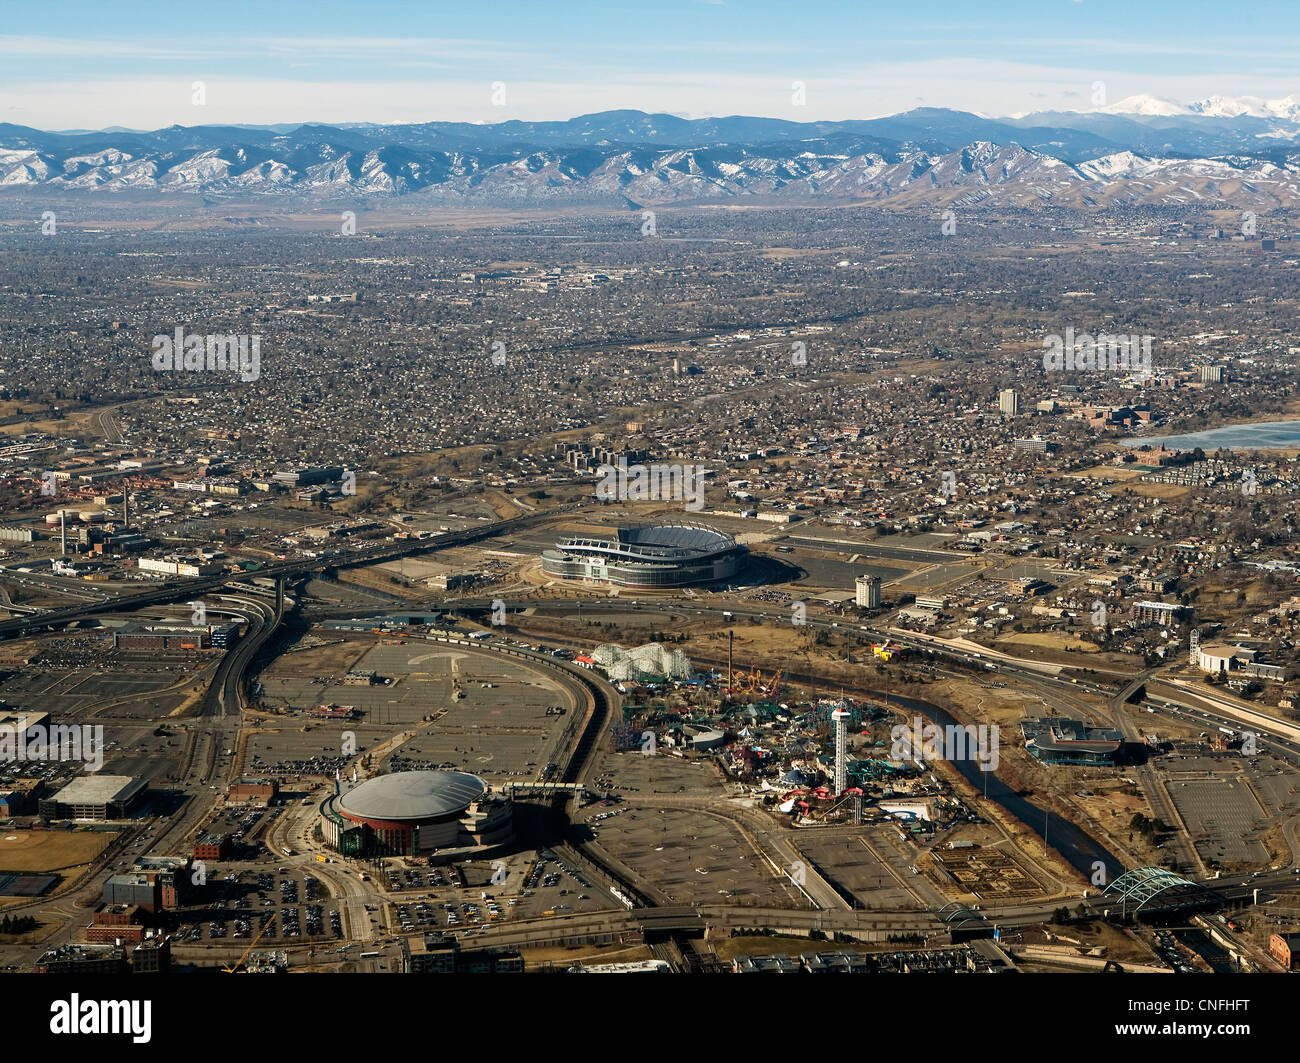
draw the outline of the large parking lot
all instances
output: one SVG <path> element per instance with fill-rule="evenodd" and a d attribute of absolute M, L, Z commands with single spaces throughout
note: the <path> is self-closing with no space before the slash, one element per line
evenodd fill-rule
<path fill-rule="evenodd" d="M 252 939 L 266 921 L 271 919 L 260 941 L 335 940 L 343 938 L 343 926 L 338 909 L 331 904 L 328 892 L 321 882 L 308 874 L 281 868 L 276 871 L 249 869 L 228 872 L 221 878 L 208 880 L 208 890 L 215 895 L 205 906 L 183 910 L 179 938 L 183 943 L 220 942 L 226 939 Z"/>
<path fill-rule="evenodd" d="M 550 849 L 536 852 L 522 852 L 495 860 L 461 864 L 448 867 L 420 867 L 397 861 L 376 876 L 394 898 L 386 907 L 387 928 L 394 933 L 412 933 L 438 929 L 460 932 L 483 926 L 556 913 L 606 910 L 617 906 L 608 890 L 590 874 Z"/>
<path fill-rule="evenodd" d="M 233 806 L 222 811 L 203 827 L 201 834 L 225 834 L 231 837 L 234 849 L 234 859 L 253 859 L 267 851 L 262 838 L 267 829 L 283 811 L 283 807 L 260 808 Z"/>
<path fill-rule="evenodd" d="M 1269 860 L 1268 851 L 1254 835 L 1263 824 L 1266 816 L 1258 801 L 1244 780 L 1238 777 L 1199 780 L 1172 780 L 1167 785 L 1167 789 L 1187 827 L 1203 859 L 1212 859 L 1222 863 L 1237 863 L 1262 866 Z"/>
<path fill-rule="evenodd" d="M 48 636 L 31 642 L 35 652 L 29 666 L 6 673 L 0 681 L 0 697 L 10 703 L 50 713 L 61 720 L 83 721 L 103 716 L 144 720 L 161 720 L 187 700 L 190 687 L 204 671 L 215 667 L 217 658 L 211 654 L 177 651 L 160 651 L 148 654 L 113 650 L 111 634 Z"/>
<path fill-rule="evenodd" d="M 297 711 L 324 704 L 351 706 L 357 714 L 351 721 L 323 721 L 296 713 L 281 720 L 269 721 L 247 743 L 247 771 L 284 777 L 310 773 L 330 774 L 347 760 L 341 753 L 344 733 L 353 732 L 359 753 L 389 741 L 396 733 L 413 732 L 390 757 L 385 758 L 381 771 L 453 766 L 496 784 L 539 777 L 554 758 L 566 725 L 573 723 L 579 701 L 571 684 L 552 673 L 500 655 L 414 639 L 377 641 L 358 656 L 349 652 L 345 663 L 323 673 L 314 662 L 343 662 L 342 646 L 285 654 L 261 675 L 270 705 L 293 706 Z M 348 670 L 373 672 L 390 683 L 344 684 L 340 675 Z"/>
<path fill-rule="evenodd" d="M 717 812 L 687 806 L 692 803 L 714 803 L 725 792 L 711 764 L 664 755 L 646 756 L 635 753 L 601 755 L 591 781 L 597 792 L 611 794 L 613 804 L 594 803 L 579 811 L 575 817 L 589 828 L 593 844 L 636 872 L 640 878 L 676 903 L 736 903 L 761 906 L 788 906 L 793 902 L 784 883 L 775 877 L 765 859 L 749 844 L 736 821 Z"/>

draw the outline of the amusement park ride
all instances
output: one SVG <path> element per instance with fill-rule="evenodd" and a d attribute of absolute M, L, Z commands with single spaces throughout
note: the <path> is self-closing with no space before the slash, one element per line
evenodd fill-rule
<path fill-rule="evenodd" d="M 779 694 L 784 668 L 778 669 L 770 683 L 764 681 L 764 673 L 751 662 L 749 671 L 737 671 L 730 674 L 726 693 L 731 694 L 764 695 L 770 700 L 775 701 Z"/>
<path fill-rule="evenodd" d="M 743 669 L 735 670 L 730 665 L 730 646 L 729 648 L 728 682 L 725 691 L 728 695 L 764 695 L 768 700 L 776 701 L 780 692 L 782 681 L 789 664 L 789 659 L 775 672 L 770 681 L 766 681 L 762 670 L 756 667 L 751 659 L 748 671 Z M 873 657 L 884 662 L 903 657 L 906 651 L 905 647 L 897 643 L 881 643 L 871 645 Z"/>

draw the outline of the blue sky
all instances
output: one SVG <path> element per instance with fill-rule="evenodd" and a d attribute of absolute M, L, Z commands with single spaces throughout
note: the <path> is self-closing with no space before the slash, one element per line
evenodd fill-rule
<path fill-rule="evenodd" d="M 495 121 L 553 119 L 621 107 L 691 116 L 750 114 L 802 120 L 874 117 L 920 106 L 945 106 L 999 116 L 1044 109 L 1091 109 L 1094 82 L 1103 82 L 1108 103 L 1141 92 L 1184 101 L 1214 94 L 1280 97 L 1300 92 L 1300 1 L 1259 0 L 1233 5 L 1195 0 L 859 0 L 660 0 L 654 3 L 526 3 L 509 0 L 409 3 L 276 0 L 158 3 L 49 0 L 33 5 L 0 0 L 0 121 L 56 129 L 208 123 Z M 204 82 L 203 106 L 194 104 L 194 81 Z M 802 104 L 796 103 L 795 81 L 803 83 Z"/>

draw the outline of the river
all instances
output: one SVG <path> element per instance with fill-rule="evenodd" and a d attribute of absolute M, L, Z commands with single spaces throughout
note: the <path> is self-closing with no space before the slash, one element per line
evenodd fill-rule
<path fill-rule="evenodd" d="M 1124 871 L 1124 864 L 1100 843 L 1078 826 L 1056 814 L 1046 814 L 1044 809 L 1017 794 L 1012 788 L 998 778 L 996 772 L 983 772 L 974 759 L 958 759 L 950 762 L 963 777 L 981 794 L 987 789 L 987 797 L 1017 819 L 1041 838 L 1046 830 L 1047 844 L 1056 851 L 1090 883 L 1094 878 L 1096 861 L 1103 863 L 1106 884 L 1113 881 Z M 942 727 L 960 726 L 960 722 L 944 710 L 927 702 L 891 694 L 890 703 L 907 709 Z"/>

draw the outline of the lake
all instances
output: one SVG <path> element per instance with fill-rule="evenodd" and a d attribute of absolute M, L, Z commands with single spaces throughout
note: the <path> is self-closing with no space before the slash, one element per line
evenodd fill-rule
<path fill-rule="evenodd" d="M 1300 449 L 1300 420 L 1231 425 L 1201 432 L 1159 437 L 1151 436 L 1123 441 L 1125 446 L 1163 445 L 1167 448 L 1177 450 L 1192 450 L 1198 447 L 1208 453 L 1219 449 L 1238 450 L 1267 449 Z"/>

